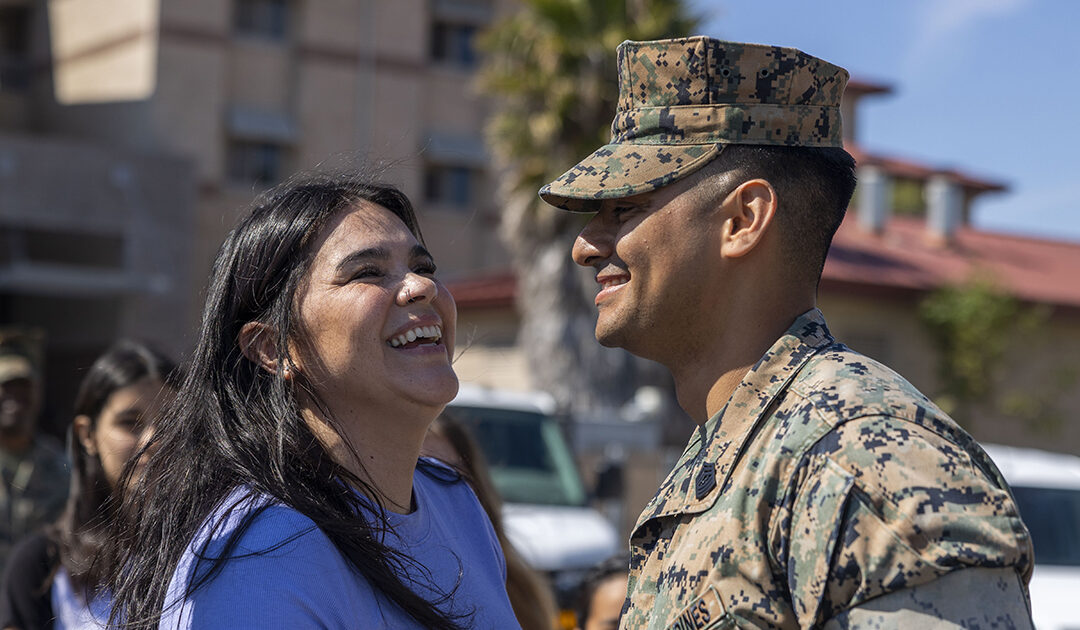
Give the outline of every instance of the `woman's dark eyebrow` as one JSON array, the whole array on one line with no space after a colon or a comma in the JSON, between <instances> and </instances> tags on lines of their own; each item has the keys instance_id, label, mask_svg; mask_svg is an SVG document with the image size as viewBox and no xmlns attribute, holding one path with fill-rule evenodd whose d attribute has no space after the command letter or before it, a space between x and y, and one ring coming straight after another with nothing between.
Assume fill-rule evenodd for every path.
<instances>
[{"instance_id":1,"label":"woman's dark eyebrow","mask_svg":"<svg viewBox=\"0 0 1080 630\"><path fill-rule=\"evenodd\" d=\"M433 260L434 258L430 252L424 247L418 244L413 246L410 252L410 258L414 259L419 258L425 258Z\"/></svg>"},{"instance_id":2,"label":"woman's dark eyebrow","mask_svg":"<svg viewBox=\"0 0 1080 630\"><path fill-rule=\"evenodd\" d=\"M353 252L341 260L336 267L339 272L355 266L357 264L371 260L385 261L391 257L390 251L386 248L382 247L372 247ZM424 258L433 260L433 257L427 249L420 245L414 245L409 252L410 259Z\"/></svg>"},{"instance_id":3,"label":"woman's dark eyebrow","mask_svg":"<svg viewBox=\"0 0 1080 630\"><path fill-rule=\"evenodd\" d=\"M373 247L352 252L338 263L336 267L338 271L342 271L359 263L371 260L386 260L390 258L390 253L388 249L381 247Z\"/></svg>"}]
</instances>

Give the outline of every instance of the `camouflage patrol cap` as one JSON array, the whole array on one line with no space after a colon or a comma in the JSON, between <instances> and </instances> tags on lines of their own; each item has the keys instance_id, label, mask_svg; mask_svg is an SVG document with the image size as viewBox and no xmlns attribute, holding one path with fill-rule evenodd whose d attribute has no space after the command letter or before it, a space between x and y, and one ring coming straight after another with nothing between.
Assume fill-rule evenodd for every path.
<instances>
[{"instance_id":1,"label":"camouflage patrol cap","mask_svg":"<svg viewBox=\"0 0 1080 630\"><path fill-rule=\"evenodd\" d=\"M26 357L19 354L11 353L2 353L0 356L0 383L6 383L13 380L22 379L35 380L36 374L33 365Z\"/></svg>"},{"instance_id":2,"label":"camouflage patrol cap","mask_svg":"<svg viewBox=\"0 0 1080 630\"><path fill-rule=\"evenodd\" d=\"M795 49L724 41L703 37L639 42L626 41L618 46L619 97L610 141L538 192L547 203L570 211L594 211L597 200L620 198L654 190L680 179L703 167L720 153L725 144L745 144L820 147L842 147L840 103L848 77L846 70Z\"/></svg>"}]
</instances>

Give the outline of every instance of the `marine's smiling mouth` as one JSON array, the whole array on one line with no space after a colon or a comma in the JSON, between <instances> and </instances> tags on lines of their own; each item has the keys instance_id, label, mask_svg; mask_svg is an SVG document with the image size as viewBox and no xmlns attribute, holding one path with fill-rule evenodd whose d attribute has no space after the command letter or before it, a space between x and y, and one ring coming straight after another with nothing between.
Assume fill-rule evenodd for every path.
<instances>
[{"instance_id":1,"label":"marine's smiling mouth","mask_svg":"<svg viewBox=\"0 0 1080 630\"><path fill-rule=\"evenodd\" d=\"M595 298L595 303L598 307L601 302L625 286L630 281L630 274L625 270L613 265L609 265L599 272L596 277L596 281L600 285L600 289Z\"/></svg>"}]
</instances>

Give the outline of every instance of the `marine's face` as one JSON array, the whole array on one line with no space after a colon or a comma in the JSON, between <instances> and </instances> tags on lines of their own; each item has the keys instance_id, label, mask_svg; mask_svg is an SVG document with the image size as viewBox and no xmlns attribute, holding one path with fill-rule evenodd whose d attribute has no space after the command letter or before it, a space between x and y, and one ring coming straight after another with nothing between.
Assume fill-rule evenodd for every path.
<instances>
[{"instance_id":1,"label":"marine's face","mask_svg":"<svg viewBox=\"0 0 1080 630\"><path fill-rule=\"evenodd\" d=\"M297 294L297 308L300 318L303 341L297 343L298 368L322 399L345 414L406 401L429 407L442 407L456 395L458 382L451 365L456 321L456 306L448 290L436 279L433 258L397 216L381 206L365 202L330 224L319 241L308 278Z\"/></svg>"},{"instance_id":2,"label":"marine's face","mask_svg":"<svg viewBox=\"0 0 1080 630\"><path fill-rule=\"evenodd\" d=\"M36 384L29 378L15 378L0 383L0 434L15 436L27 435L33 431L37 410Z\"/></svg>"},{"instance_id":3,"label":"marine's face","mask_svg":"<svg viewBox=\"0 0 1080 630\"><path fill-rule=\"evenodd\" d=\"M723 286L718 264L719 242L716 236L719 226L715 216L706 210L692 190L692 178L648 193L617 200L606 200L576 239L572 252L575 263L595 269L598 288L595 303L598 310L596 336L602 345L622 347L640 356L668 363L666 358L680 351L685 344L698 342L696 335L707 334L710 297Z\"/></svg>"}]
</instances>

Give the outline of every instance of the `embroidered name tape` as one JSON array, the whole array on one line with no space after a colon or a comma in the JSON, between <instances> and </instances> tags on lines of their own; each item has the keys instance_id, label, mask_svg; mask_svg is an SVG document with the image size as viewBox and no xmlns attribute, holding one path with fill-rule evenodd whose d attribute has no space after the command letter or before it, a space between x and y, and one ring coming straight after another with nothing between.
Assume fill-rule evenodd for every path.
<instances>
[{"instance_id":1,"label":"embroidered name tape","mask_svg":"<svg viewBox=\"0 0 1080 630\"><path fill-rule=\"evenodd\" d=\"M666 630L701 630L718 627L724 615L725 611L718 594L714 587L710 586L703 595L681 611L673 622L668 626Z\"/></svg>"}]
</instances>

